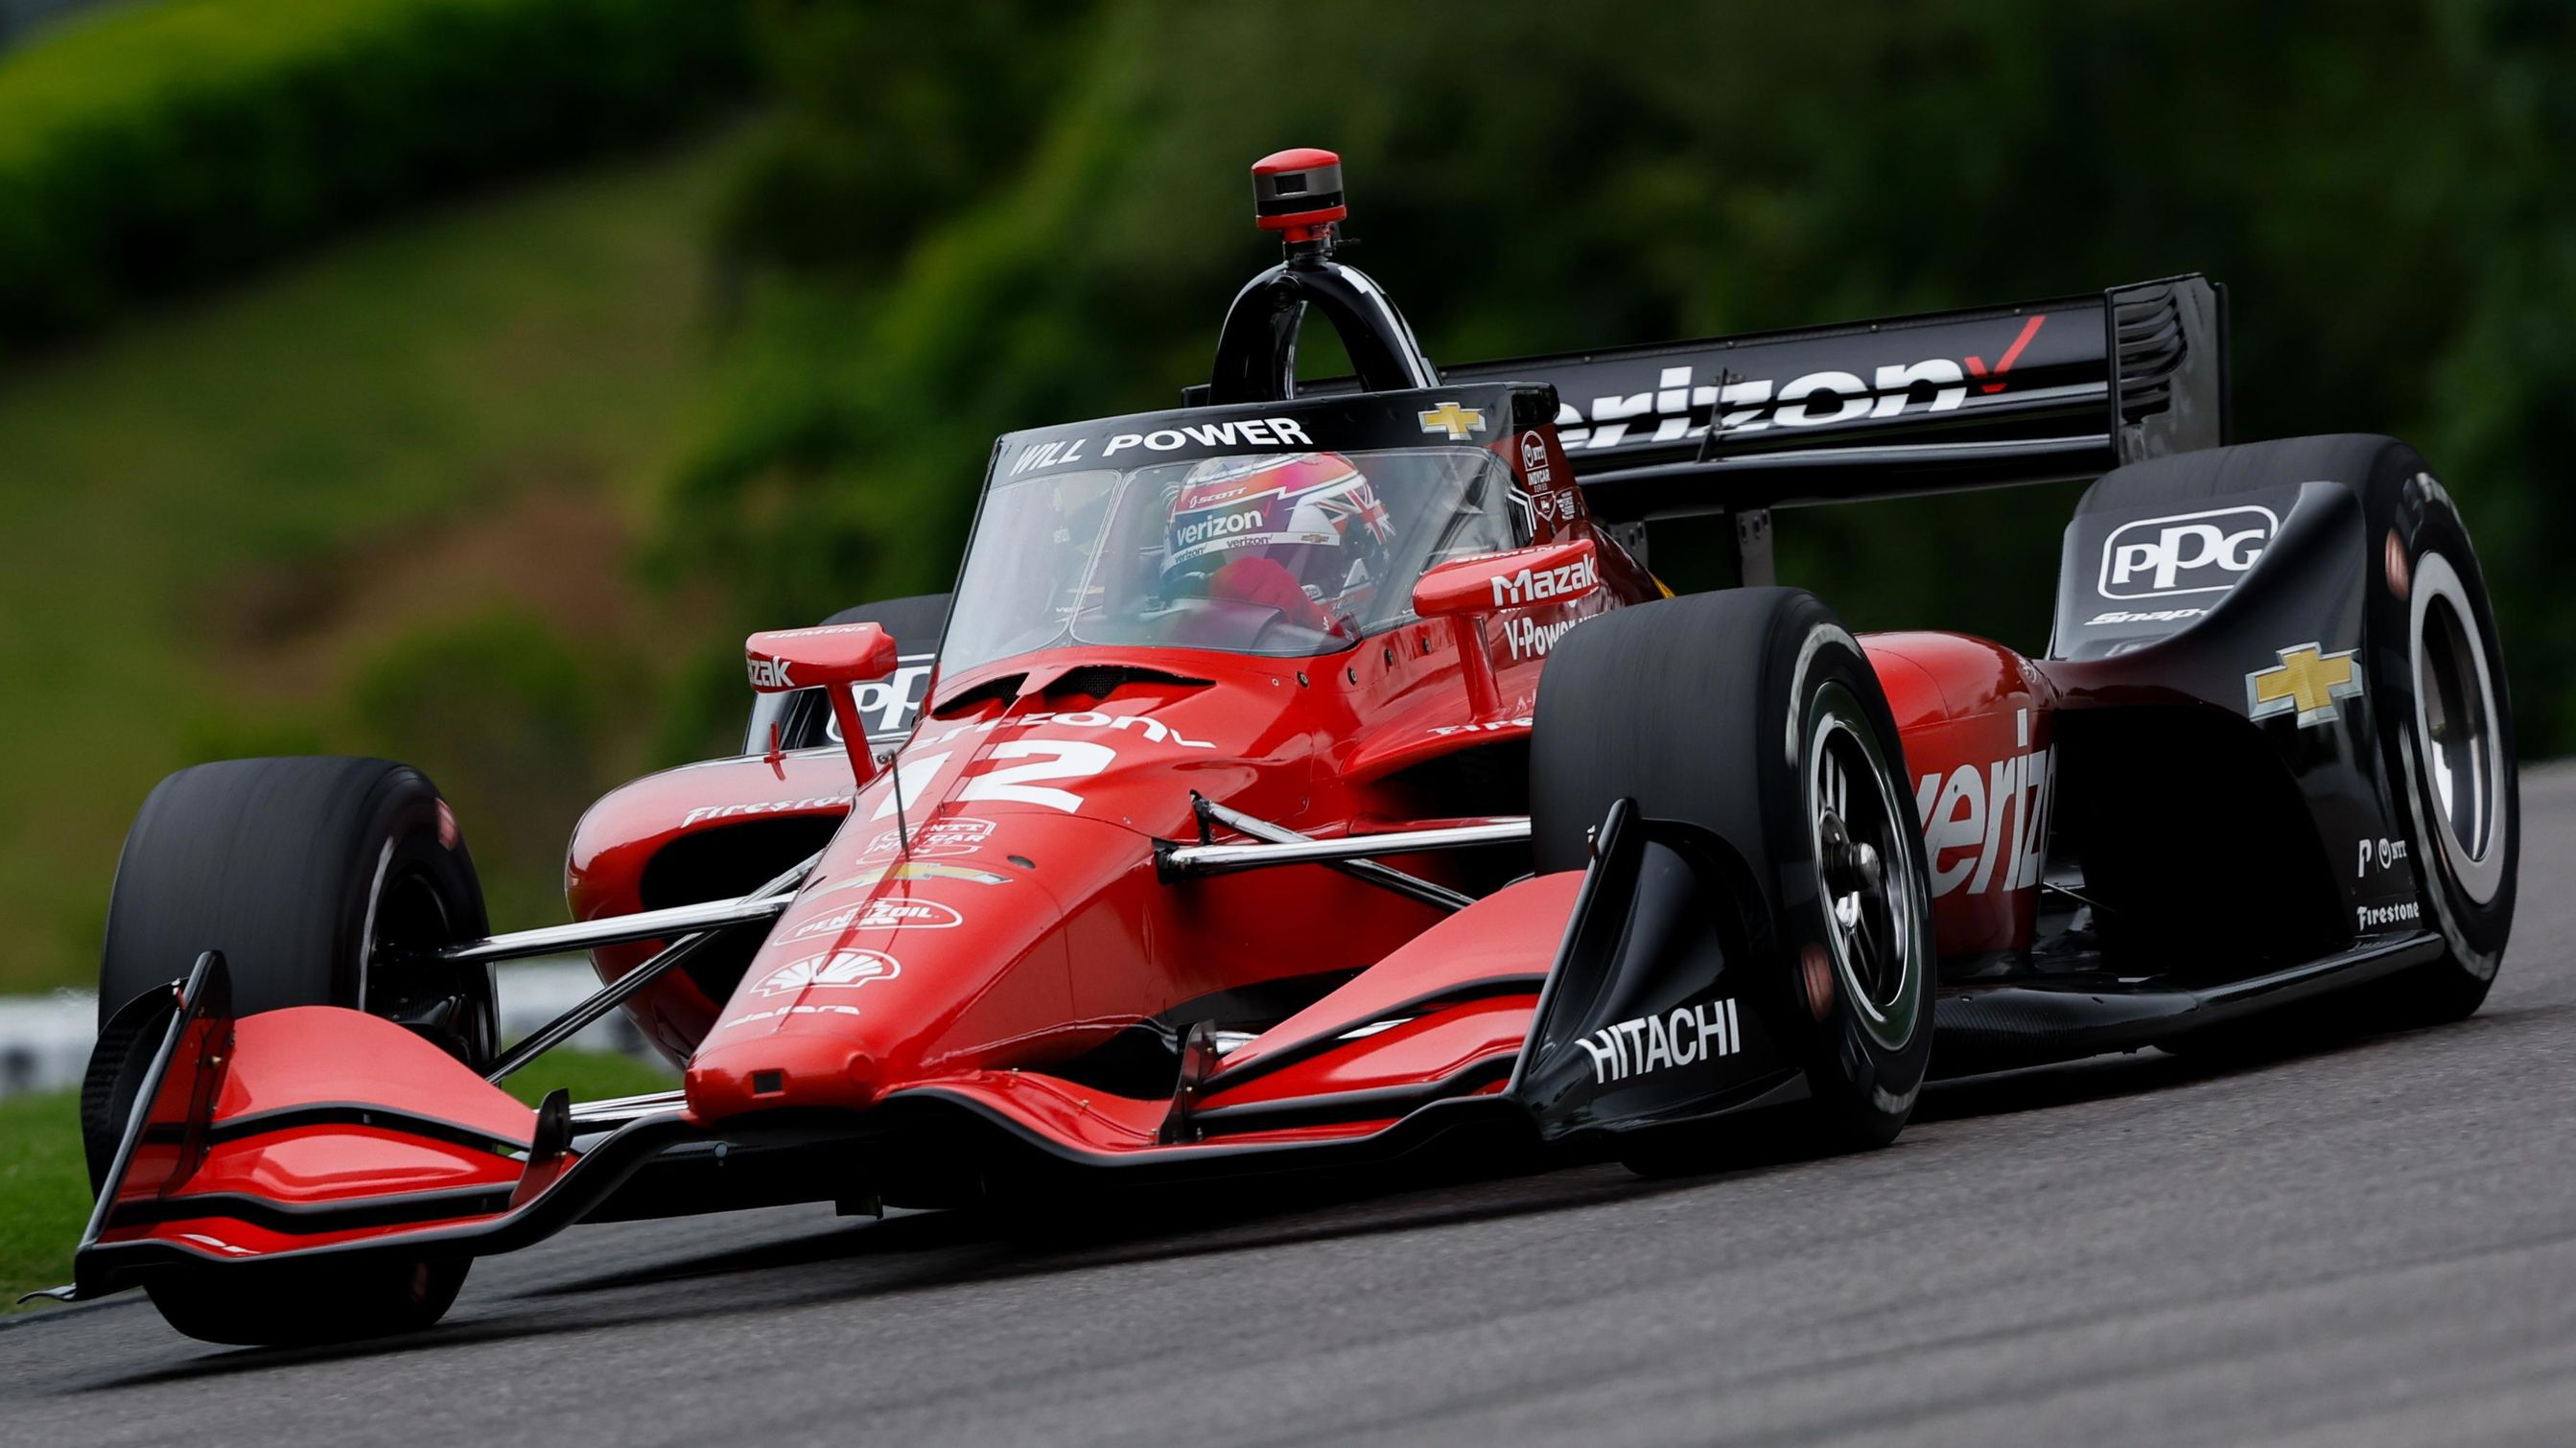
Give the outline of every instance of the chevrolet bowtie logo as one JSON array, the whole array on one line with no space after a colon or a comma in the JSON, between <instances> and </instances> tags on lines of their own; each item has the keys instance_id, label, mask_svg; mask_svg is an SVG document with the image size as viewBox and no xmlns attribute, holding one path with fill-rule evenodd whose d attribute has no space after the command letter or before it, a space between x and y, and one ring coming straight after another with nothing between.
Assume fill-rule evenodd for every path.
<instances>
[{"instance_id":1,"label":"chevrolet bowtie logo","mask_svg":"<svg viewBox=\"0 0 2576 1448\"><path fill-rule=\"evenodd\" d=\"M1418 414L1422 430L1427 433L1444 433L1452 441L1463 441L1484 425L1483 411L1476 409L1463 408L1454 401L1444 401L1435 408Z\"/></svg>"},{"instance_id":2,"label":"chevrolet bowtie logo","mask_svg":"<svg viewBox=\"0 0 2576 1448\"><path fill-rule=\"evenodd\" d=\"M2323 654L2318 643L2313 642L2278 651L2279 665L2247 674L2248 718L2259 719L2294 711L2299 727L2332 723L2340 717L2337 701L2360 696L2364 686L2355 663L2356 650Z\"/></svg>"}]
</instances>

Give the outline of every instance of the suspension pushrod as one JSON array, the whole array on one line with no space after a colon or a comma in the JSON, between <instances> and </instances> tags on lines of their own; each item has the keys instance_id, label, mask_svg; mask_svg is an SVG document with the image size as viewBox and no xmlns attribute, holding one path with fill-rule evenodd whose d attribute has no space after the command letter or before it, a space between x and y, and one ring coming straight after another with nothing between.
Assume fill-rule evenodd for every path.
<instances>
[{"instance_id":1,"label":"suspension pushrod","mask_svg":"<svg viewBox=\"0 0 2576 1448\"><path fill-rule=\"evenodd\" d=\"M794 892L821 857L821 851L732 903L767 902L776 906L762 913L727 919L671 942L661 951L531 1033L512 1048L486 1073L486 1080L496 1084L547 1051L575 1035L681 963L714 938L724 927L773 918L784 910Z\"/></svg>"}]
</instances>

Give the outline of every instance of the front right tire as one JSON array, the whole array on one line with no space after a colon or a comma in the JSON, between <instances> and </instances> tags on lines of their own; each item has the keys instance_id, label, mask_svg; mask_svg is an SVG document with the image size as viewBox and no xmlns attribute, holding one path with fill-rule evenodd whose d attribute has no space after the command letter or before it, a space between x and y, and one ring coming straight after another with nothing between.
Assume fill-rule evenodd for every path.
<instances>
[{"instance_id":1,"label":"front right tire","mask_svg":"<svg viewBox=\"0 0 2576 1448\"><path fill-rule=\"evenodd\" d=\"M1793 1126L1808 1146L1834 1150L1885 1146L1903 1129L1926 1075L1933 1031L1932 888L1912 792L1906 786L1899 736L1876 673L1853 636L1818 598L1795 588L1751 588L1669 599L1612 611L1568 632L1546 665L1531 742L1533 846L1541 872L1583 867L1590 835L1615 799L1632 798L1643 815L1696 823L1728 843L1747 863L1768 928L1746 932L1792 999L1812 1012L1803 1069L1810 1096ZM1720 1166L1732 1121L1636 1132L1622 1159L1650 1175ZM1741 908L1743 902L1709 901L1711 909Z\"/></svg>"}]
</instances>

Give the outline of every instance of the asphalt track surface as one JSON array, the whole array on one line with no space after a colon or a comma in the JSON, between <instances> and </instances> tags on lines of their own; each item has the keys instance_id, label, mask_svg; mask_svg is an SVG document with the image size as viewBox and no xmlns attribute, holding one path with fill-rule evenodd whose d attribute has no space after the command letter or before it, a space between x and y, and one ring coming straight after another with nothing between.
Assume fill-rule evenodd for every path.
<instances>
[{"instance_id":1,"label":"asphalt track surface","mask_svg":"<svg viewBox=\"0 0 2576 1448\"><path fill-rule=\"evenodd\" d=\"M824 1206L584 1229L479 1268L445 1325L410 1340L291 1352L226 1351L180 1339L136 1301L49 1311L0 1324L0 1441L12 1444L1157 1443L1989 1443L2576 1444L2576 772L2562 765L2526 776L2521 915L2505 971L2483 1014L2466 1023L2227 1069L2150 1052L1936 1088L1898 1145L1867 1157L1774 1163L1684 1183L1647 1183L1607 1164L1497 1179L1419 1182L1371 1195L1300 1190L1064 1233L946 1213L844 1221Z\"/></svg>"}]
</instances>

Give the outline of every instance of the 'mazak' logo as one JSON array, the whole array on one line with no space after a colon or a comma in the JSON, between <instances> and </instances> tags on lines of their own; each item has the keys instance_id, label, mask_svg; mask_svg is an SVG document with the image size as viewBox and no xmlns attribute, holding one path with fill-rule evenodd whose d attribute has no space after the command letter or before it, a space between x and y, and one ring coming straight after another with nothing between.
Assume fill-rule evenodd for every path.
<instances>
[{"instance_id":1,"label":"'mazak' logo","mask_svg":"<svg viewBox=\"0 0 2576 1448\"><path fill-rule=\"evenodd\" d=\"M1497 574L1491 580L1494 606L1499 609L1525 607L1582 593L1596 586L1599 580L1597 564L1594 556L1587 554L1565 565L1546 569L1521 568L1516 574Z\"/></svg>"},{"instance_id":2,"label":"'mazak' logo","mask_svg":"<svg viewBox=\"0 0 2576 1448\"><path fill-rule=\"evenodd\" d=\"M1699 383L1690 364L1661 368L1655 391L1593 398L1589 412L1562 400L1557 417L1560 444L1567 449L1608 449L1630 442L1670 443L1704 437L1713 425L1720 434L1752 433L1773 427L1802 428L1893 418L1908 411L1943 412L1960 408L1972 383L1985 395L2005 391L2007 377L2048 320L2044 312L2024 319L2017 334L1991 366L1981 354L1878 366L1870 377L1844 370L1821 370L1787 380L1719 378ZM1650 424L1654 430L1641 438L1631 433Z\"/></svg>"}]
</instances>

